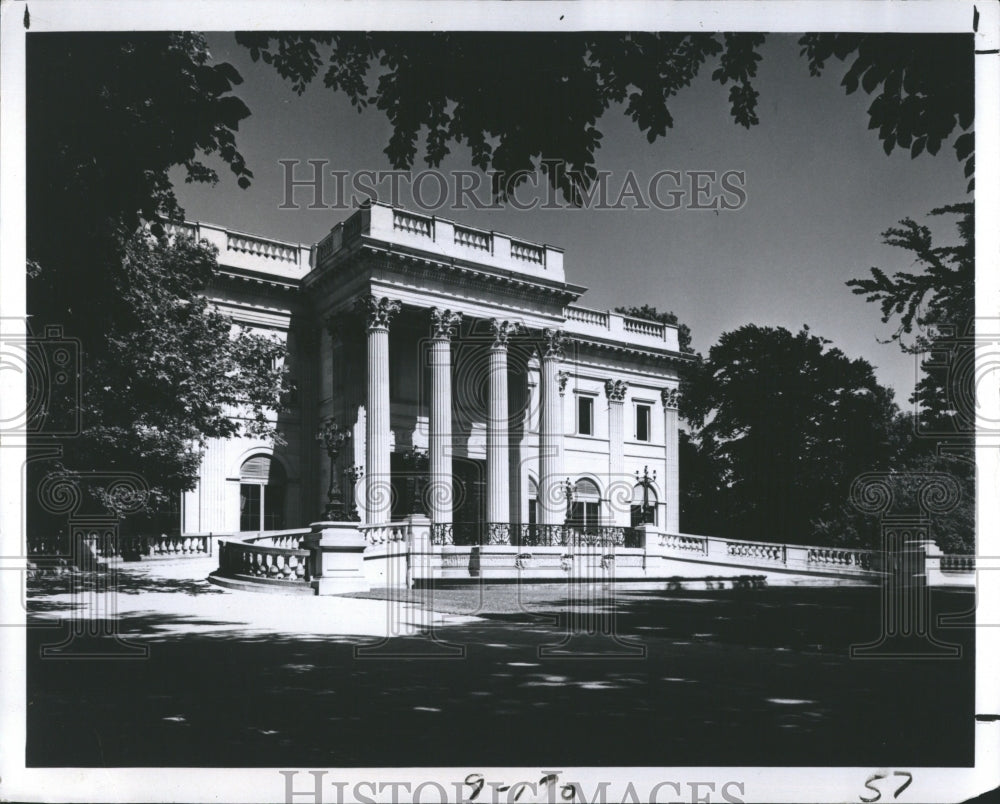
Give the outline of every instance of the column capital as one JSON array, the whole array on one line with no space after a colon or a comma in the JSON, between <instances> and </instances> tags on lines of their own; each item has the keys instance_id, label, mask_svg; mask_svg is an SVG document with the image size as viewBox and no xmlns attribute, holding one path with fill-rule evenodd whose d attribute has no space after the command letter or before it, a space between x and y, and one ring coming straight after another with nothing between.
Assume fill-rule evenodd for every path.
<instances>
[{"instance_id":1,"label":"column capital","mask_svg":"<svg viewBox=\"0 0 1000 804\"><path fill-rule=\"evenodd\" d=\"M568 372L561 370L557 372L557 381L560 395L564 394L570 376Z\"/></svg>"},{"instance_id":2,"label":"column capital","mask_svg":"<svg viewBox=\"0 0 1000 804\"><path fill-rule=\"evenodd\" d=\"M559 330L546 328L542 330L543 342L540 348L541 355L543 359L562 359L563 355L564 339L564 333Z\"/></svg>"},{"instance_id":3,"label":"column capital","mask_svg":"<svg viewBox=\"0 0 1000 804\"><path fill-rule=\"evenodd\" d=\"M678 388L663 388L660 395L662 403L666 409L671 409L676 410L678 407L680 399L680 393Z\"/></svg>"},{"instance_id":4,"label":"column capital","mask_svg":"<svg viewBox=\"0 0 1000 804\"><path fill-rule=\"evenodd\" d=\"M391 321L400 310L401 306L400 302L386 297L380 297L369 294L356 299L355 308L358 313L365 316L368 330L381 329L388 330Z\"/></svg>"},{"instance_id":5,"label":"column capital","mask_svg":"<svg viewBox=\"0 0 1000 804\"><path fill-rule=\"evenodd\" d=\"M432 339L449 340L454 336L455 331L461 320L461 314L447 309L442 309L435 307L430 309L431 335Z\"/></svg>"},{"instance_id":6,"label":"column capital","mask_svg":"<svg viewBox=\"0 0 1000 804\"><path fill-rule=\"evenodd\" d=\"M491 348L496 349L506 349L511 336L520 332L523 327L517 322L506 320L494 319L489 320L490 331L493 337Z\"/></svg>"},{"instance_id":7,"label":"column capital","mask_svg":"<svg viewBox=\"0 0 1000 804\"><path fill-rule=\"evenodd\" d=\"M605 381L605 390L607 398L610 402L623 403L628 387L628 382L620 380L609 380Z\"/></svg>"}]
</instances>

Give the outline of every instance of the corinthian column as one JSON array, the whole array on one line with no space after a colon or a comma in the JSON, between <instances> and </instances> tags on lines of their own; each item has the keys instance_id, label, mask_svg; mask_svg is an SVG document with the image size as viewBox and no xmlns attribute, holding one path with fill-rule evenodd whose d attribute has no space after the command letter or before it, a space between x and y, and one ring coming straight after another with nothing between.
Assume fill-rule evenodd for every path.
<instances>
[{"instance_id":1,"label":"corinthian column","mask_svg":"<svg viewBox=\"0 0 1000 804\"><path fill-rule=\"evenodd\" d=\"M392 319L400 310L400 302L391 299L369 295L358 300L357 307L366 317L367 330L366 466L365 471L367 524L380 524L390 521L391 515L390 414L389 361L389 326Z\"/></svg>"},{"instance_id":2,"label":"corinthian column","mask_svg":"<svg viewBox=\"0 0 1000 804\"><path fill-rule=\"evenodd\" d=\"M677 388L666 388L661 391L661 398L664 408L665 460L666 475L664 479L664 485L666 509L663 525L667 533L679 533L679 447L678 414L679 392Z\"/></svg>"},{"instance_id":3,"label":"corinthian column","mask_svg":"<svg viewBox=\"0 0 1000 804\"><path fill-rule=\"evenodd\" d=\"M562 357L562 332L546 328L543 332L543 342L540 350L541 374L541 408L539 445L538 522L543 525L553 525L562 524L565 516L565 502L562 498L559 490L562 479L562 464L563 442L559 368Z\"/></svg>"},{"instance_id":4,"label":"corinthian column","mask_svg":"<svg viewBox=\"0 0 1000 804\"><path fill-rule=\"evenodd\" d=\"M487 434L487 521L493 523L510 523L509 434L508 377L508 343L510 336L520 328L513 322L494 319L490 323L493 339L489 354L489 392Z\"/></svg>"},{"instance_id":5,"label":"corinthian column","mask_svg":"<svg viewBox=\"0 0 1000 804\"><path fill-rule=\"evenodd\" d=\"M429 435L429 468L430 476L429 503L429 515L433 523L452 523L453 513L452 440L452 388L451 365L451 339L460 320L460 315L451 311L434 308L430 310L431 320L430 360L431 370L430 428Z\"/></svg>"},{"instance_id":6,"label":"corinthian column","mask_svg":"<svg viewBox=\"0 0 1000 804\"><path fill-rule=\"evenodd\" d=\"M627 382L619 380L614 381L606 380L605 387L609 408L609 474L607 487L613 526L628 526L630 522L630 507L623 505L624 499L622 493L612 494L612 490L618 488L624 477L624 401L628 387ZM631 504L631 494L627 499Z\"/></svg>"}]
</instances>

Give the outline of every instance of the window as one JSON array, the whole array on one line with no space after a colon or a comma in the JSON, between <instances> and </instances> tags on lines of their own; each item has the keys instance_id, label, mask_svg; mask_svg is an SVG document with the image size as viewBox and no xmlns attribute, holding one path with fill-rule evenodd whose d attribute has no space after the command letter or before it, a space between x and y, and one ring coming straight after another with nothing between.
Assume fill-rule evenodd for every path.
<instances>
[{"instance_id":1,"label":"window","mask_svg":"<svg viewBox=\"0 0 1000 804\"><path fill-rule=\"evenodd\" d=\"M572 527L584 533L593 532L600 526L600 499L599 490L592 480L584 478L577 482L574 492L574 498L570 508L567 524Z\"/></svg>"},{"instance_id":2,"label":"window","mask_svg":"<svg viewBox=\"0 0 1000 804\"><path fill-rule=\"evenodd\" d=\"M240 531L280 530L284 528L285 518L285 474L280 465L267 456L257 456L246 461L240 469Z\"/></svg>"},{"instance_id":3,"label":"window","mask_svg":"<svg viewBox=\"0 0 1000 804\"><path fill-rule=\"evenodd\" d=\"M647 442L651 440L651 407L647 404L637 404L635 410L635 421L636 425L635 436L637 441L642 441Z\"/></svg>"},{"instance_id":4,"label":"window","mask_svg":"<svg viewBox=\"0 0 1000 804\"><path fill-rule=\"evenodd\" d=\"M581 435L594 435L593 420L593 398L588 396L578 396L578 423L577 432Z\"/></svg>"}]
</instances>

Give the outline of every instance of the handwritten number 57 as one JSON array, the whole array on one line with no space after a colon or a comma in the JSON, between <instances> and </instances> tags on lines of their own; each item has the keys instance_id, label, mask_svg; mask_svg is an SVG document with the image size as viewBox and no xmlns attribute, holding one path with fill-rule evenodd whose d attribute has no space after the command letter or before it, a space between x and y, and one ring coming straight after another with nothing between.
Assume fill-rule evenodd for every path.
<instances>
[{"instance_id":1,"label":"handwritten number 57","mask_svg":"<svg viewBox=\"0 0 1000 804\"><path fill-rule=\"evenodd\" d=\"M870 804L881 799L882 793L873 783L887 778L891 774L881 773L876 773L869 777L865 783L865 787L873 792L876 795L867 797L863 795L859 795L860 801ZM893 792L893 799L898 798L901 793L912 783L913 777L911 773L903 771L894 771L891 775L895 777L905 777L905 781Z\"/></svg>"}]
</instances>

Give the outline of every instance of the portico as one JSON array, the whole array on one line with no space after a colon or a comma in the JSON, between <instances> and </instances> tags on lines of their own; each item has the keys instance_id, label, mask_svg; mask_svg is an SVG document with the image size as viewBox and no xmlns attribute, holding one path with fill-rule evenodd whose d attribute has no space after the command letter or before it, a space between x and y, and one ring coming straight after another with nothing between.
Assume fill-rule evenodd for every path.
<instances>
[{"instance_id":1,"label":"portico","mask_svg":"<svg viewBox=\"0 0 1000 804\"><path fill-rule=\"evenodd\" d=\"M302 282L322 320L334 323L341 340L322 352L321 383L316 402L318 419L333 417L352 430L354 455L344 460L365 466L364 480L351 489L365 525L382 525L409 514L424 514L431 520L434 541L441 544L470 541L514 545L551 540L572 514L574 485L585 478L597 491L597 519L586 524L593 533L607 527L620 534L632 525L635 479L640 466L656 466L659 478L653 517L666 527L677 518L676 455L675 411L662 414L660 428L633 422L637 393L648 398L642 416L666 393L676 394L678 366L688 357L678 352L675 328L575 306L585 289L565 282L562 250L373 203L333 229L315 248L313 266ZM428 463L415 501L394 456L425 453ZM350 375L350 365L366 365L365 397L336 380Z\"/></svg>"},{"instance_id":2,"label":"portico","mask_svg":"<svg viewBox=\"0 0 1000 804\"><path fill-rule=\"evenodd\" d=\"M303 540L295 534L332 511L342 511L364 537L366 565L427 550L461 574L472 560L560 572L573 545L613 551L645 549L640 524L667 534L678 532L677 393L680 367L691 357L680 352L676 327L578 305L585 288L566 281L563 249L379 203L364 205L313 246L288 244L199 224L185 225L196 236L218 246L220 271L208 294L236 323L282 338L295 391L274 418L284 439L271 443L249 437L212 441L206 447L197 489L183 495L180 532L226 534L274 542L257 550L265 563L284 550L281 578L291 573ZM329 454L315 434L332 428L338 433L338 450ZM228 559L238 564L253 552L231 549ZM288 536L264 536L275 528Z\"/></svg>"}]
</instances>

